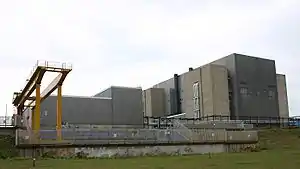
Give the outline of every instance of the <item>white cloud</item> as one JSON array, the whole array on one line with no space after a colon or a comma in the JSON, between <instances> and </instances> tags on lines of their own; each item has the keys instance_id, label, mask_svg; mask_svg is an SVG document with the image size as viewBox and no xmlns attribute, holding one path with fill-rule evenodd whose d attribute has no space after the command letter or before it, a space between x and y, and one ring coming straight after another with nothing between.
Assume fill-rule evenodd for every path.
<instances>
[{"instance_id":1,"label":"white cloud","mask_svg":"<svg viewBox=\"0 0 300 169\"><path fill-rule=\"evenodd\" d=\"M297 77L298 68L296 63L300 61L298 57L300 53L298 48L300 32L299 1L295 0L243 1L232 0L228 1L216 0L197 1L193 0L159 0L149 1L133 0L129 1L117 0L106 1L92 0L82 1L78 0L50 1L17 1L12 0L0 2L0 54L1 60L0 69L4 83L1 83L1 100L0 109L5 111L5 103L10 104L12 93L22 87L31 68L37 59L56 61L65 61L73 63L74 69L67 78L64 87L65 94L84 95L92 95L111 85L143 86L147 87L172 76L172 74L184 72L191 66L196 67L234 52L276 59L278 72L287 73L291 113L299 115L300 107L296 105L300 100L298 87L300 83Z\"/></svg>"}]
</instances>

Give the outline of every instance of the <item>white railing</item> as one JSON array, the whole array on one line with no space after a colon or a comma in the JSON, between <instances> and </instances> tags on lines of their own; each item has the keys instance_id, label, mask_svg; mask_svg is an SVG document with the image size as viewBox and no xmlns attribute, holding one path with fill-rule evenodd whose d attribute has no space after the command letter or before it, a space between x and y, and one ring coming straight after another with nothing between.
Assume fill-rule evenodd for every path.
<instances>
[{"instance_id":1,"label":"white railing","mask_svg":"<svg viewBox=\"0 0 300 169\"><path fill-rule=\"evenodd\" d=\"M173 119L173 129L179 129L181 130L176 130L176 132L188 140L192 141L193 139L193 131L185 126L185 125L181 123L179 119Z\"/></svg>"},{"instance_id":2,"label":"white railing","mask_svg":"<svg viewBox=\"0 0 300 169\"><path fill-rule=\"evenodd\" d=\"M0 126L3 127L8 127L13 126L13 121L12 116L0 116Z\"/></svg>"},{"instance_id":3,"label":"white railing","mask_svg":"<svg viewBox=\"0 0 300 169\"><path fill-rule=\"evenodd\" d=\"M38 60L34 66L31 70L29 75L27 79L26 78L26 83L22 86L26 86L28 82L31 78L36 70L39 66L51 68L62 69L66 69L71 70L73 66L71 65L73 64L67 63L62 63L58 62L46 61Z\"/></svg>"},{"instance_id":4,"label":"white railing","mask_svg":"<svg viewBox=\"0 0 300 169\"><path fill-rule=\"evenodd\" d=\"M41 66L55 68L68 69L72 69L72 64L68 63L65 62L65 63L50 61L43 61L39 60L39 62L38 60L35 68L39 66Z\"/></svg>"},{"instance_id":5,"label":"white railing","mask_svg":"<svg viewBox=\"0 0 300 169\"><path fill-rule=\"evenodd\" d=\"M27 77L28 81L32 76L37 68L38 67L40 66L45 67L53 68L62 69L72 69L73 65L72 67L72 64L68 63L63 63L50 61L46 61L38 60L32 69L30 73L28 79Z\"/></svg>"}]
</instances>

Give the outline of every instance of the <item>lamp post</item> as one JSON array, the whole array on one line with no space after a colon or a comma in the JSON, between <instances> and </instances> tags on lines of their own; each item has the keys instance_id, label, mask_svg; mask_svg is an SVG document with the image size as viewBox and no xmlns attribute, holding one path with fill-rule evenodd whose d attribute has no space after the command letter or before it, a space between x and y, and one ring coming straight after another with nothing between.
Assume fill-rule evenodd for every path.
<instances>
[{"instance_id":1,"label":"lamp post","mask_svg":"<svg viewBox=\"0 0 300 169\"><path fill-rule=\"evenodd\" d=\"M6 105L5 118L4 123L6 124L4 124L6 128L7 124L7 103Z\"/></svg>"}]
</instances>

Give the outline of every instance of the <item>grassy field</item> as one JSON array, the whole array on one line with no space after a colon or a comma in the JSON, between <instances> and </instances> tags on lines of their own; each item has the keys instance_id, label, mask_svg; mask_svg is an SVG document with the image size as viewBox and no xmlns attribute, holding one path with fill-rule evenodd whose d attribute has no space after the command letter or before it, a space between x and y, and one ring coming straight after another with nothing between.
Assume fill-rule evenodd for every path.
<instances>
[{"instance_id":1,"label":"grassy field","mask_svg":"<svg viewBox=\"0 0 300 169\"><path fill-rule=\"evenodd\" d=\"M118 159L101 159L79 160L40 160L36 162L36 169L115 169L300 169L300 130L295 129L293 130L269 130L260 132L260 142L261 150L260 152L246 153L229 153L217 154L210 156L206 155L175 157L146 157L140 158ZM32 167L32 161L28 160L2 160L0 163L0 169L27 169Z\"/></svg>"}]
</instances>

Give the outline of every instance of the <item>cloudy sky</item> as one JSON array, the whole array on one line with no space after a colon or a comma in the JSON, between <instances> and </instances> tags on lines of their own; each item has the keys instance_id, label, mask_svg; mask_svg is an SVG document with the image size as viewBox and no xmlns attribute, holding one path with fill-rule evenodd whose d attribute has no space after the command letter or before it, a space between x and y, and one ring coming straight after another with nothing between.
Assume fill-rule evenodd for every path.
<instances>
[{"instance_id":1,"label":"cloudy sky","mask_svg":"<svg viewBox=\"0 0 300 169\"><path fill-rule=\"evenodd\" d=\"M287 77L290 111L292 115L300 115L300 90L299 69L300 55L300 0L253 0L249 1L235 0L126 0L38 0L34 1L24 0L0 0L0 63L1 81L0 115L5 115L5 104L8 104L8 113L12 112L11 100L13 92L21 89L24 85L26 79L37 60L45 60L72 63L74 68L65 81L63 94L90 96L112 85L129 86L146 88L156 83L171 77L175 73L181 73L188 70L190 66L197 67L215 59L234 53L239 53L268 58L276 60L278 73L285 73ZM46 79L42 84L44 88L53 75L47 74Z\"/></svg>"}]
</instances>

